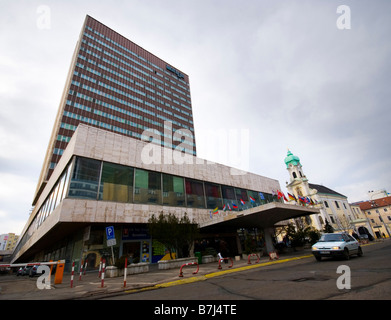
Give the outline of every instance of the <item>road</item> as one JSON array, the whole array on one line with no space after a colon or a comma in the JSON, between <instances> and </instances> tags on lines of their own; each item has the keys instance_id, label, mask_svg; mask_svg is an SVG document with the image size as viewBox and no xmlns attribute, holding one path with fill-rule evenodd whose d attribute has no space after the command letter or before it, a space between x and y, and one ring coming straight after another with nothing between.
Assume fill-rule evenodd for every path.
<instances>
[{"instance_id":1,"label":"road","mask_svg":"<svg viewBox=\"0 0 391 320\"><path fill-rule=\"evenodd\" d=\"M127 300L202 300L206 301L217 300L287 300L334 300L369 300L374 299L391 300L391 241L372 244L363 247L364 257L352 257L348 260L336 260L324 258L321 262L317 262L313 257L284 263L266 266L245 271L237 272L187 284L106 298L104 299ZM347 286L350 280L350 288L337 288L337 281L343 286ZM337 270L340 265L348 266L337 274Z\"/></svg>"}]
</instances>

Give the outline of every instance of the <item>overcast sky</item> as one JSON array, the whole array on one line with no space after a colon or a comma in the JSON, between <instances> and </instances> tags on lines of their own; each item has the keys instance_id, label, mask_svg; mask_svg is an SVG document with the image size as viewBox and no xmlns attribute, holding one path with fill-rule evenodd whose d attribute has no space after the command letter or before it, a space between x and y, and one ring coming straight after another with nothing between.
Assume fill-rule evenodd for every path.
<instances>
[{"instance_id":1,"label":"overcast sky","mask_svg":"<svg viewBox=\"0 0 391 320\"><path fill-rule=\"evenodd\" d=\"M11 232L19 234L26 223L74 48L86 15L90 15L127 38L189 75L198 156L279 180L283 192L289 178L284 162L288 148L300 158L304 172L311 183L322 184L347 196L350 202L366 200L368 190L386 189L391 193L390 154L390 121L391 1L340 1L208 0L44 1L0 0L0 234ZM339 5L347 5L350 11L346 10L337 12Z\"/></svg>"}]
</instances>

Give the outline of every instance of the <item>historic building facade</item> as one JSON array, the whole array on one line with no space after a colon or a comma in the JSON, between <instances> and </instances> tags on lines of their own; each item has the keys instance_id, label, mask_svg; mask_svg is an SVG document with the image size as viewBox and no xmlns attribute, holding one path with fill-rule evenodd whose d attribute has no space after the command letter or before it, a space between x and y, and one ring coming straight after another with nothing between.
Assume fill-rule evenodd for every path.
<instances>
[{"instance_id":1,"label":"historic building facade","mask_svg":"<svg viewBox=\"0 0 391 320\"><path fill-rule=\"evenodd\" d=\"M323 230L327 222L333 227L334 231L343 231L360 233L359 227L363 226L370 229L367 220L362 212L352 209L346 196L322 185L310 183L303 170L299 157L293 155L291 151L288 151L287 156L284 161L291 181L286 185L288 192L292 197L290 197L292 203L315 207L319 209L320 213L307 217L307 223L319 230Z\"/></svg>"}]
</instances>

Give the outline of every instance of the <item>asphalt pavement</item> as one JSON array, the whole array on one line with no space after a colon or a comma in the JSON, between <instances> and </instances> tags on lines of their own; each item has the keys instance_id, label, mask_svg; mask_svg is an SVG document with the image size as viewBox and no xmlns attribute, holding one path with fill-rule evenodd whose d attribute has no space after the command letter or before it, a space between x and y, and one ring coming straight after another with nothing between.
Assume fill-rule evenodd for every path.
<instances>
[{"instance_id":1,"label":"asphalt pavement","mask_svg":"<svg viewBox=\"0 0 391 320\"><path fill-rule=\"evenodd\" d=\"M258 263L256 257L251 258L250 265L247 260L242 259L238 261L234 260L231 267L231 261L221 263L221 270L218 262L213 262L199 265L198 273L192 274L197 270L197 266L191 265L183 267L182 272L183 276L180 278L180 268L161 270L158 268L158 264L150 264L148 272L131 275L127 275L125 285L123 276L108 278L106 275L102 284L102 279L98 277L98 271L94 271L88 272L80 278L79 273L75 272L71 288L71 273L64 273L61 284L54 284L54 274L52 278L50 289L38 289L43 286L36 285L40 282L38 275L30 279L28 276L4 275L0 275L0 300L61 300L98 299L104 297L135 293L147 290L155 290L161 288L206 280L211 278L247 270L254 268L259 268L273 264L283 263L299 259L314 259L310 249L281 254L278 258L271 260L269 256L261 256ZM377 243L375 242L369 244L369 245Z\"/></svg>"},{"instance_id":2,"label":"asphalt pavement","mask_svg":"<svg viewBox=\"0 0 391 320\"><path fill-rule=\"evenodd\" d=\"M149 265L149 272L131 275L127 275L125 285L123 276L110 278L106 275L102 287L102 280L98 276L98 271L88 272L79 279L79 273L75 272L72 287L71 286L71 273L64 273L61 284L53 284L54 278L53 274L50 289L38 289L37 282L42 282L37 275L31 279L27 276L21 277L14 275L6 275L0 276L0 300L61 300L84 299L98 299L99 297L121 295L127 293L135 293L146 290L155 290L163 287L179 285L208 279L214 277L277 263L282 263L298 259L313 258L309 249L299 251L283 254L277 259L272 260L267 256L260 257L258 263L256 257L251 257L251 264L248 264L248 260L242 259L238 261L233 260L233 266L231 267L231 261L221 263L221 270L218 262L213 262L199 265L199 270L197 274L192 274L197 270L197 266L193 265L182 267L183 277L179 276L180 272L179 268L164 270L159 270L157 264Z\"/></svg>"}]
</instances>

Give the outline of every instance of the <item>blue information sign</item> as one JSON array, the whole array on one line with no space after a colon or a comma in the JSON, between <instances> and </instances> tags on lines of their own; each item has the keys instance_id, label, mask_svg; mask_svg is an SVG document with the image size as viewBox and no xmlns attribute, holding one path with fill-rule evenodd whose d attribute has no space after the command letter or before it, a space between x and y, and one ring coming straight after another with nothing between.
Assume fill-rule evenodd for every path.
<instances>
[{"instance_id":1,"label":"blue information sign","mask_svg":"<svg viewBox=\"0 0 391 320\"><path fill-rule=\"evenodd\" d=\"M107 240L110 240L115 238L114 227L112 226L108 226L110 227L106 227L106 230Z\"/></svg>"}]
</instances>

